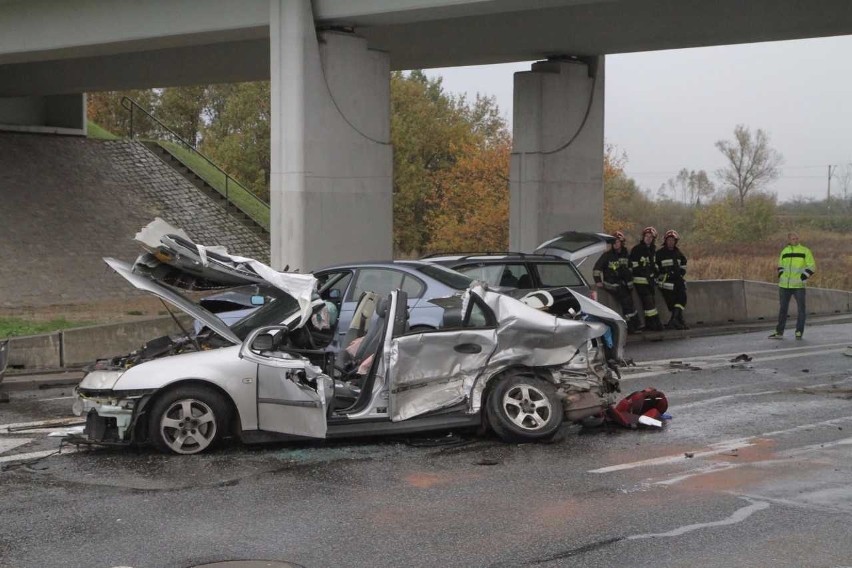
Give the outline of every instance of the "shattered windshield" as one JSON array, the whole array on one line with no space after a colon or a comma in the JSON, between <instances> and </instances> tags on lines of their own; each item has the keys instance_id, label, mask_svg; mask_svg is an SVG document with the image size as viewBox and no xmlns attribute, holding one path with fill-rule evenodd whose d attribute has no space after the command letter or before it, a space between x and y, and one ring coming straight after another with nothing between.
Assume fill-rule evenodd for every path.
<instances>
[{"instance_id":1,"label":"shattered windshield","mask_svg":"<svg viewBox=\"0 0 852 568\"><path fill-rule=\"evenodd\" d=\"M299 305L296 299L282 291L270 287L263 289L265 293L273 297L273 299L260 308L231 326L231 329L240 340L244 340L252 330L264 326L280 324L299 311Z\"/></svg>"}]
</instances>

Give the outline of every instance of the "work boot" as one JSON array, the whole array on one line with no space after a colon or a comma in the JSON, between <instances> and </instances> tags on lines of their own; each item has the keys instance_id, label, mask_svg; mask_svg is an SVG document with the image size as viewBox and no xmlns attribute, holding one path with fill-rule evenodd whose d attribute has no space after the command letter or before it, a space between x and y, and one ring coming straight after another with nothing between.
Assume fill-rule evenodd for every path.
<instances>
[{"instance_id":1,"label":"work boot","mask_svg":"<svg viewBox=\"0 0 852 568\"><path fill-rule=\"evenodd\" d=\"M685 330L689 329L685 322L683 315L683 308L675 308L676 315L675 313L675 318L679 326L678 329Z\"/></svg>"},{"instance_id":2,"label":"work boot","mask_svg":"<svg viewBox=\"0 0 852 568\"><path fill-rule=\"evenodd\" d=\"M776 331L777 332L773 332L768 338L772 339L781 340L783 339L783 334Z\"/></svg>"},{"instance_id":3,"label":"work boot","mask_svg":"<svg viewBox=\"0 0 852 568\"><path fill-rule=\"evenodd\" d=\"M638 316L634 314L634 315L627 317L627 328L628 334L634 334L641 333Z\"/></svg>"},{"instance_id":4,"label":"work boot","mask_svg":"<svg viewBox=\"0 0 852 568\"><path fill-rule=\"evenodd\" d=\"M674 311L672 311L670 318L666 324L665 325L665 329L673 330L674 329L678 329L678 323L676 319L676 316Z\"/></svg>"},{"instance_id":5,"label":"work boot","mask_svg":"<svg viewBox=\"0 0 852 568\"><path fill-rule=\"evenodd\" d=\"M795 339L798 340L802 340L803 336L803 333L799 331L796 331L795 334Z\"/></svg>"},{"instance_id":6,"label":"work boot","mask_svg":"<svg viewBox=\"0 0 852 568\"><path fill-rule=\"evenodd\" d=\"M646 329L653 331L663 331L663 326L660 320L659 315L652 316L646 317L645 324Z\"/></svg>"}]
</instances>

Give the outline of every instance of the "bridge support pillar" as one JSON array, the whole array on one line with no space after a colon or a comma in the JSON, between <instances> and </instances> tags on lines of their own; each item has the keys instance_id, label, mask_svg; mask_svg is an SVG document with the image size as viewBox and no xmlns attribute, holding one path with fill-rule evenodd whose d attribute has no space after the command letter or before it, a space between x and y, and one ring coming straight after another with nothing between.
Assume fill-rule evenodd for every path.
<instances>
[{"instance_id":1,"label":"bridge support pillar","mask_svg":"<svg viewBox=\"0 0 852 568\"><path fill-rule=\"evenodd\" d=\"M338 262L368 259L390 259L392 255L392 149L390 145L390 67L388 54L368 49L365 39L342 31L315 31L310 0L271 0L271 264L280 269L286 265L304 272Z\"/></svg>"},{"instance_id":2,"label":"bridge support pillar","mask_svg":"<svg viewBox=\"0 0 852 568\"><path fill-rule=\"evenodd\" d=\"M604 55L590 58L560 58L534 63L530 71L518 72L514 77L513 147L510 170L510 249L518 251L530 251L539 244L558 233L568 230L601 231L603 226L604 82Z\"/></svg>"}]
</instances>

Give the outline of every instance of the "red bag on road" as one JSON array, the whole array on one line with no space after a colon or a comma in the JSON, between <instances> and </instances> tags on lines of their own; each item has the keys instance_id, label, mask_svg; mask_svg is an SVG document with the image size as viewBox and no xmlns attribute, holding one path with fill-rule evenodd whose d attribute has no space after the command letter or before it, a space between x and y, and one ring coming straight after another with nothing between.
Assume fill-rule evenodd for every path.
<instances>
[{"instance_id":1,"label":"red bag on road","mask_svg":"<svg viewBox=\"0 0 852 568\"><path fill-rule=\"evenodd\" d=\"M650 387L640 391L633 392L620 401L614 406L609 408L607 414L608 419L623 426L632 428L636 427L640 416L647 416L658 421L668 408L666 395L656 389Z\"/></svg>"}]
</instances>

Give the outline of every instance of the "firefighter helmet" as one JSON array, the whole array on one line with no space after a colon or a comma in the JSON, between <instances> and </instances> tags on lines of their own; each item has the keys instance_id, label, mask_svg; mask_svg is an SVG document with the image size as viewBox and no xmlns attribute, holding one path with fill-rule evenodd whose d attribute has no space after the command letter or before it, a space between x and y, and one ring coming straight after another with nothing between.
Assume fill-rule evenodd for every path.
<instances>
[{"instance_id":1,"label":"firefighter helmet","mask_svg":"<svg viewBox=\"0 0 852 568\"><path fill-rule=\"evenodd\" d=\"M626 238L623 232L621 231L615 231L612 236L617 240L621 241L622 243L626 243Z\"/></svg>"},{"instance_id":2,"label":"firefighter helmet","mask_svg":"<svg viewBox=\"0 0 852 568\"><path fill-rule=\"evenodd\" d=\"M674 230L669 230L665 233L664 237L664 241L670 237L673 237L676 245L679 240L679 234Z\"/></svg>"},{"instance_id":3,"label":"firefighter helmet","mask_svg":"<svg viewBox=\"0 0 852 568\"><path fill-rule=\"evenodd\" d=\"M644 239L644 235L650 233L653 239L657 239L658 233L657 231L654 227L650 226L643 229L642 234L642 235Z\"/></svg>"}]
</instances>

